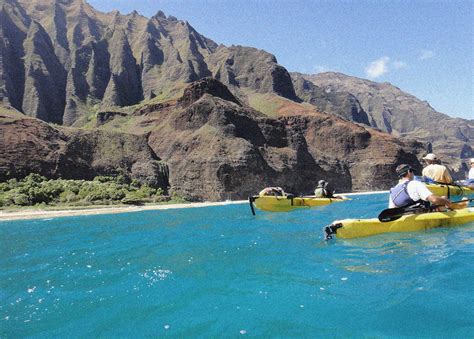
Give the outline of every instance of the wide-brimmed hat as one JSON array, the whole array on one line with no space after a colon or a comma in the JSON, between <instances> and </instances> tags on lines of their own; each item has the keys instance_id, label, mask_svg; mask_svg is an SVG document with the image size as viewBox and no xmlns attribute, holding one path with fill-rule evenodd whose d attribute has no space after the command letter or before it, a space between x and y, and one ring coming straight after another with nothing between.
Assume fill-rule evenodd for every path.
<instances>
[{"instance_id":1,"label":"wide-brimmed hat","mask_svg":"<svg viewBox=\"0 0 474 339\"><path fill-rule=\"evenodd\" d=\"M471 164L474 163L474 158L471 158L470 161Z\"/></svg>"},{"instance_id":2,"label":"wide-brimmed hat","mask_svg":"<svg viewBox=\"0 0 474 339\"><path fill-rule=\"evenodd\" d=\"M318 187L325 187L323 186L327 183L326 182L325 180L319 180L318 183Z\"/></svg>"},{"instance_id":3,"label":"wide-brimmed hat","mask_svg":"<svg viewBox=\"0 0 474 339\"><path fill-rule=\"evenodd\" d=\"M437 160L437 158L435 154L434 153L430 153L428 154L424 157L423 158L424 160L428 160L433 161Z\"/></svg>"},{"instance_id":4,"label":"wide-brimmed hat","mask_svg":"<svg viewBox=\"0 0 474 339\"><path fill-rule=\"evenodd\" d=\"M399 177L405 176L404 175L409 171L413 171L412 167L410 165L406 164L402 164L398 166L397 165L396 172Z\"/></svg>"}]
</instances>

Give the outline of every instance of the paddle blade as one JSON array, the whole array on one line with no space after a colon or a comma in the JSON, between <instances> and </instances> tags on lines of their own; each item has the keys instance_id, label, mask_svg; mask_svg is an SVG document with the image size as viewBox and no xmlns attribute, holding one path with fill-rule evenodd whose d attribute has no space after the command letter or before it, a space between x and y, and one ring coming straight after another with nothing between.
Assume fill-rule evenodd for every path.
<instances>
[{"instance_id":1,"label":"paddle blade","mask_svg":"<svg viewBox=\"0 0 474 339\"><path fill-rule=\"evenodd\" d=\"M382 211L378 216L379 221L384 222L388 222L393 221L398 219L406 213L406 210L403 208L390 208Z\"/></svg>"},{"instance_id":2,"label":"paddle blade","mask_svg":"<svg viewBox=\"0 0 474 339\"><path fill-rule=\"evenodd\" d=\"M457 202L455 202L451 203L450 208L451 209L463 209L468 207L469 205L469 200L467 198Z\"/></svg>"},{"instance_id":3,"label":"paddle blade","mask_svg":"<svg viewBox=\"0 0 474 339\"><path fill-rule=\"evenodd\" d=\"M434 206L429 207L417 205L409 207L391 208L384 210L380 213L378 217L379 221L383 222L387 222L396 220L403 216L403 215L416 214L432 212Z\"/></svg>"}]
</instances>

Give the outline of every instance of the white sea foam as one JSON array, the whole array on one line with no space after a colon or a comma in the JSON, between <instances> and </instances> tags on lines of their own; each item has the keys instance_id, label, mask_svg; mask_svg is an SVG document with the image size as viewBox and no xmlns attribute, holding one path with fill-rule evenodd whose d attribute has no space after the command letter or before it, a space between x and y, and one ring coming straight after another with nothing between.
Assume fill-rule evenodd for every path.
<instances>
[{"instance_id":1,"label":"white sea foam","mask_svg":"<svg viewBox=\"0 0 474 339\"><path fill-rule=\"evenodd\" d=\"M152 268L154 269L149 269L139 275L148 280L149 284L149 286L151 286L156 283L156 282L165 280L168 276L172 274L172 271L166 269L156 268Z\"/></svg>"}]
</instances>

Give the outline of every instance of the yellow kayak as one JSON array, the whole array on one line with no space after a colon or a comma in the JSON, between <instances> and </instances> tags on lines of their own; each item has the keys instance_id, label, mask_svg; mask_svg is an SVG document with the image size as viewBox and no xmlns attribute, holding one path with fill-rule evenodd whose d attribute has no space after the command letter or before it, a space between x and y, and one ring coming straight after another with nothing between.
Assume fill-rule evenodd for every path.
<instances>
[{"instance_id":1,"label":"yellow kayak","mask_svg":"<svg viewBox=\"0 0 474 339\"><path fill-rule=\"evenodd\" d=\"M286 212L291 211L297 209L308 208L327 205L336 202L340 202L345 201L350 199L342 196L331 198L317 198L309 196L301 197L294 197L290 195L286 196L263 196L257 195L249 198L251 204L253 203L257 208L264 211L277 212Z\"/></svg>"},{"instance_id":2,"label":"yellow kayak","mask_svg":"<svg viewBox=\"0 0 474 339\"><path fill-rule=\"evenodd\" d=\"M456 185L438 184L426 184L427 187L433 194L441 196L450 196L469 195L474 194L474 186L460 186Z\"/></svg>"},{"instance_id":3,"label":"yellow kayak","mask_svg":"<svg viewBox=\"0 0 474 339\"><path fill-rule=\"evenodd\" d=\"M352 238L365 237L383 233L402 232L409 232L425 230L440 227L447 227L459 225L474 221L474 207L444 212L435 212L405 215L396 220L387 222L381 222L378 218L368 219L347 219L335 221L330 225L325 227L324 230L327 239L330 239L334 233L338 238Z\"/></svg>"}]
</instances>

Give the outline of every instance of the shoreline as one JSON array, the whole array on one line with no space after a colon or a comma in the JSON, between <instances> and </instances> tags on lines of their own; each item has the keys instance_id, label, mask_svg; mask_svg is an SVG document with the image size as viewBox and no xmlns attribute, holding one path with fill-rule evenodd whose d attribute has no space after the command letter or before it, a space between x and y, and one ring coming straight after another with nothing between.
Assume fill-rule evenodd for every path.
<instances>
[{"instance_id":1,"label":"shoreline","mask_svg":"<svg viewBox=\"0 0 474 339\"><path fill-rule=\"evenodd\" d=\"M240 201L208 202L185 203L177 204L162 204L138 206L126 206L94 207L87 207L76 209L52 210L30 210L8 211L0 211L0 221L9 221L20 220L37 219L63 217L89 215L112 214L136 212L151 210L165 210L170 209L193 208L224 205L248 203L247 199Z\"/></svg>"},{"instance_id":2,"label":"shoreline","mask_svg":"<svg viewBox=\"0 0 474 339\"><path fill-rule=\"evenodd\" d=\"M15 211L0 211L0 222L7 221L37 219L89 215L112 214L135 212L154 210L180 209L183 208L194 208L235 204L241 204L248 203L248 200L240 200L238 201L208 202L180 203L181 204L162 204L138 206L119 206L93 207L93 206L75 209L69 209L53 210L55 209L38 210L28 209ZM352 196L355 195L363 195L387 193L389 191L377 191L373 192L340 193L336 195Z\"/></svg>"}]
</instances>

